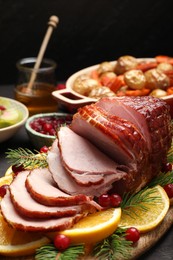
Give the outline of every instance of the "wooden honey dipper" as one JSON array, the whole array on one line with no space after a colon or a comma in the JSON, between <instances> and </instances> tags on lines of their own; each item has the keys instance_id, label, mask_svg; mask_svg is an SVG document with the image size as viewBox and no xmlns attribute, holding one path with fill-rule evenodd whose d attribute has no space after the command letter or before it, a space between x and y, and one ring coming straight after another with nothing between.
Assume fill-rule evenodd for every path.
<instances>
[{"instance_id":1,"label":"wooden honey dipper","mask_svg":"<svg viewBox=\"0 0 173 260\"><path fill-rule=\"evenodd\" d=\"M26 92L31 92L33 85L34 82L36 77L36 74L39 68L41 63L47 46L49 41L54 28L56 28L59 21L59 19L58 17L53 15L49 19L48 25L49 25L46 33L41 46L37 57L36 62L33 69L30 79L30 80L27 87Z\"/></svg>"}]
</instances>

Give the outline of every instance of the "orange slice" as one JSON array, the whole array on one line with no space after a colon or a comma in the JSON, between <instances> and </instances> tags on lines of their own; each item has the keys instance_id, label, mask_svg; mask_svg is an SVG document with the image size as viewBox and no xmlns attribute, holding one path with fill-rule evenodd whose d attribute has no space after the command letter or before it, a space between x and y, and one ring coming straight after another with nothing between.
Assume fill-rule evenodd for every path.
<instances>
[{"instance_id":1,"label":"orange slice","mask_svg":"<svg viewBox=\"0 0 173 260\"><path fill-rule=\"evenodd\" d=\"M40 234L18 231L9 226L5 221L2 215L0 213L0 255L11 256L22 256L31 255L35 253L36 249L44 245L49 243L51 241L46 237L45 237L41 234Z\"/></svg>"},{"instance_id":2,"label":"orange slice","mask_svg":"<svg viewBox=\"0 0 173 260\"><path fill-rule=\"evenodd\" d=\"M84 218L78 221L72 228L58 233L68 236L70 239L72 244L80 244L78 243L92 244L97 243L97 242L102 240L112 234L116 229L120 221L121 215L121 208L112 208L110 209L98 212L91 214ZM50 233L51 238L57 234L56 232L54 233Z\"/></svg>"},{"instance_id":3,"label":"orange slice","mask_svg":"<svg viewBox=\"0 0 173 260\"><path fill-rule=\"evenodd\" d=\"M127 227L135 227L142 233L144 233L154 229L155 228L161 223L167 213L169 209L170 203L170 201L165 191L161 186L157 185L156 187L152 188L153 190L152 196L158 197L159 199L156 203L156 201L151 203L143 204L143 205L147 207L146 211L141 210L139 207L134 208L136 207L129 208L128 213L129 214L125 214L123 211L122 213L122 218L121 216L120 226Z\"/></svg>"}]
</instances>

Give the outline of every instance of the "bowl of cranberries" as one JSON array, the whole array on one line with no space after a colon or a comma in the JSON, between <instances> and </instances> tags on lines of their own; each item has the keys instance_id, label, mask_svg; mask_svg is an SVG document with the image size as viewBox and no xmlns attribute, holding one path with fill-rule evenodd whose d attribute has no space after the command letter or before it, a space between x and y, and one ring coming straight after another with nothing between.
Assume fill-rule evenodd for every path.
<instances>
[{"instance_id":1,"label":"bowl of cranberries","mask_svg":"<svg viewBox=\"0 0 173 260\"><path fill-rule=\"evenodd\" d=\"M52 143L56 137L56 134L59 128L63 125L68 125L71 123L73 114L54 112L56 113L47 113L37 114L30 117L29 117L27 121L26 120L25 128L30 139L32 143L35 148L39 149L44 146L48 147L52 145Z\"/></svg>"}]
</instances>

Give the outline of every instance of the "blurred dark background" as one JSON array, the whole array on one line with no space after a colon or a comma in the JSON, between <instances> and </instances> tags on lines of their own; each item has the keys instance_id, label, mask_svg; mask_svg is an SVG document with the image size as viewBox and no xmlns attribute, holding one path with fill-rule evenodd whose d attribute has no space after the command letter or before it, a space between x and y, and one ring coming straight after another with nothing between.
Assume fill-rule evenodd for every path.
<instances>
[{"instance_id":1,"label":"blurred dark background","mask_svg":"<svg viewBox=\"0 0 173 260\"><path fill-rule=\"evenodd\" d=\"M0 84L10 84L16 82L16 61L22 58L37 56L41 44L47 28L47 23L50 16L55 15L59 16L60 22L56 30L54 31L45 54L46 57L54 59L58 65L56 73L57 75L57 80L64 81L73 73L82 68L107 60L115 60L120 56L128 54L137 57L154 57L155 55L162 54L173 56L173 39L172 35L173 21L173 0L67 0L30 0L26 1L18 0L0 0Z\"/></svg>"}]
</instances>

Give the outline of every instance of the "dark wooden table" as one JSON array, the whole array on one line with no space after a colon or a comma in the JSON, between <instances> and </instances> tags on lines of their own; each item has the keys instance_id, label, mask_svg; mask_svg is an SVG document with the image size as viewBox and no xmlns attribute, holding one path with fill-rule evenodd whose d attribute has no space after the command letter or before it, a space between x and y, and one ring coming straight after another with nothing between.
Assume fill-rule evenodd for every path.
<instances>
[{"instance_id":1,"label":"dark wooden table","mask_svg":"<svg viewBox=\"0 0 173 260\"><path fill-rule=\"evenodd\" d=\"M9 140L3 143L0 143L0 176L3 176L5 172L10 165L10 164L6 158L6 153L8 149L9 148L14 149L20 147L32 149L34 149L34 148L30 142L26 132L24 126L23 126L16 135ZM155 246L151 248L148 252L141 256L140 259L153 260L172 260L173 258L173 227L171 227L167 233L157 242ZM8 86L0 86L0 96L8 97L13 98L13 86L10 86L6 85Z\"/></svg>"}]
</instances>

